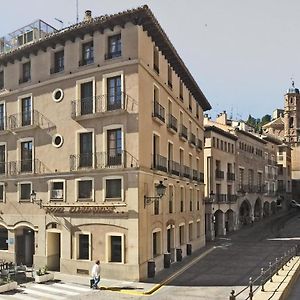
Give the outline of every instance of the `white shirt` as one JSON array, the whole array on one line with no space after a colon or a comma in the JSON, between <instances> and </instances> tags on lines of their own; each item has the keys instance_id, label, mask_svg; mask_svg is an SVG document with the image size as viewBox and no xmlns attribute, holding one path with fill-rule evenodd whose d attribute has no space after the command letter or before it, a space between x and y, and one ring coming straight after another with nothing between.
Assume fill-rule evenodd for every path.
<instances>
[{"instance_id":1,"label":"white shirt","mask_svg":"<svg viewBox=\"0 0 300 300\"><path fill-rule=\"evenodd\" d=\"M100 265L95 264L92 269L92 277L99 277L100 275L100 269L101 271Z\"/></svg>"}]
</instances>

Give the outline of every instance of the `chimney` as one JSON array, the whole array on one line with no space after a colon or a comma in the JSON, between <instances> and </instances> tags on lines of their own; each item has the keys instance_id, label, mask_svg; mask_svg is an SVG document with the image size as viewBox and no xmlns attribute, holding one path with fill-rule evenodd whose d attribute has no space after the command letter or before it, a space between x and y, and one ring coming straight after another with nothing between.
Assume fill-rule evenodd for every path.
<instances>
[{"instance_id":1,"label":"chimney","mask_svg":"<svg viewBox=\"0 0 300 300\"><path fill-rule=\"evenodd\" d=\"M84 22L88 22L92 20L92 14L91 10L86 10L85 12L84 21L83 19Z\"/></svg>"},{"instance_id":2,"label":"chimney","mask_svg":"<svg viewBox=\"0 0 300 300\"><path fill-rule=\"evenodd\" d=\"M223 125L227 125L227 115L226 111L224 111L218 115L216 121L218 123Z\"/></svg>"}]
</instances>

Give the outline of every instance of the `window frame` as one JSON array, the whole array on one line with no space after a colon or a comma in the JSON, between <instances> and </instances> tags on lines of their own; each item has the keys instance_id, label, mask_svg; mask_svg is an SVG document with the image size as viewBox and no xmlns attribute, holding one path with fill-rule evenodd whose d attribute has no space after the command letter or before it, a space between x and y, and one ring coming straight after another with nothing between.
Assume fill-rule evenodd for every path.
<instances>
[{"instance_id":1,"label":"window frame","mask_svg":"<svg viewBox=\"0 0 300 300\"><path fill-rule=\"evenodd\" d=\"M66 180L64 179L52 179L48 181L48 201L51 202L66 202ZM52 188L53 183L57 183L58 182L62 182L63 184L63 197L64 198L60 199L51 198L51 194Z\"/></svg>"},{"instance_id":2,"label":"window frame","mask_svg":"<svg viewBox=\"0 0 300 300\"><path fill-rule=\"evenodd\" d=\"M125 264L125 254L126 256L125 249L125 235L124 233L114 232L108 232L110 233L106 233L106 252L105 250L106 256L106 261L107 263L118 264ZM111 259L111 237L113 236L120 236L121 238L121 261L119 262L112 262Z\"/></svg>"},{"instance_id":3,"label":"window frame","mask_svg":"<svg viewBox=\"0 0 300 300\"><path fill-rule=\"evenodd\" d=\"M83 261L91 261L92 255L92 234L91 232L81 231L79 232L75 232L75 256L76 260ZM89 258L87 259L83 259L79 258L79 236L81 235L87 235L89 238L89 250L88 248Z\"/></svg>"},{"instance_id":4,"label":"window frame","mask_svg":"<svg viewBox=\"0 0 300 300\"><path fill-rule=\"evenodd\" d=\"M2 199L3 197L2 201L0 198L0 203L6 203L6 183L4 182L0 182L0 186L4 187L3 188Z\"/></svg>"},{"instance_id":5,"label":"window frame","mask_svg":"<svg viewBox=\"0 0 300 300\"><path fill-rule=\"evenodd\" d=\"M90 202L94 202L95 200L95 195L94 182L94 178L92 177L82 177L80 178L76 178L75 181L75 202L83 202L81 203ZM79 182L81 182L82 181L92 181L92 191L91 189L92 198L79 198Z\"/></svg>"},{"instance_id":6,"label":"window frame","mask_svg":"<svg viewBox=\"0 0 300 300\"><path fill-rule=\"evenodd\" d=\"M125 198L124 183L124 177L119 175L115 175L117 176L107 176L103 177L103 194L102 196L103 202L125 202ZM107 188L107 181L110 180L117 180L115 179L121 180L121 198L106 198Z\"/></svg>"},{"instance_id":7,"label":"window frame","mask_svg":"<svg viewBox=\"0 0 300 300\"><path fill-rule=\"evenodd\" d=\"M30 186L30 194L33 189L33 185L31 181L23 181L18 183L18 202L21 203L31 203L33 202L31 198L31 196L29 196L29 199L21 199L21 194L22 194L21 190L21 186L27 184L31 185Z\"/></svg>"}]
</instances>

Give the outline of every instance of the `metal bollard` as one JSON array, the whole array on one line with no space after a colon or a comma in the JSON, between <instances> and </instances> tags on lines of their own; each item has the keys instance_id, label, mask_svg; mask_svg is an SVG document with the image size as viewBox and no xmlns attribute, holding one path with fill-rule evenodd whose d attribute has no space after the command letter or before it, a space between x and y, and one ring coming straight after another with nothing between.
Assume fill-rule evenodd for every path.
<instances>
[{"instance_id":1,"label":"metal bollard","mask_svg":"<svg viewBox=\"0 0 300 300\"><path fill-rule=\"evenodd\" d=\"M272 272L272 264L270 261L269 263L270 277L270 282L273 282L272 275L273 275Z\"/></svg>"},{"instance_id":2,"label":"metal bollard","mask_svg":"<svg viewBox=\"0 0 300 300\"><path fill-rule=\"evenodd\" d=\"M276 263L275 261L276 267L276 275L279 275L278 270L279 272L279 268L278 259L276 256Z\"/></svg>"},{"instance_id":3,"label":"metal bollard","mask_svg":"<svg viewBox=\"0 0 300 300\"><path fill-rule=\"evenodd\" d=\"M231 292L230 298L229 296L229 300L236 300L236 296L235 295L234 296L235 292L233 289Z\"/></svg>"},{"instance_id":4,"label":"metal bollard","mask_svg":"<svg viewBox=\"0 0 300 300\"><path fill-rule=\"evenodd\" d=\"M281 257L282 265L281 269L284 270L284 257Z\"/></svg>"},{"instance_id":5,"label":"metal bollard","mask_svg":"<svg viewBox=\"0 0 300 300\"><path fill-rule=\"evenodd\" d=\"M253 300L253 286L252 277L250 277L249 280L249 285L250 289L249 294L249 300Z\"/></svg>"},{"instance_id":6,"label":"metal bollard","mask_svg":"<svg viewBox=\"0 0 300 300\"><path fill-rule=\"evenodd\" d=\"M262 285L261 291L264 291L264 277L263 279L264 272L264 268L261 268L261 287Z\"/></svg>"}]
</instances>

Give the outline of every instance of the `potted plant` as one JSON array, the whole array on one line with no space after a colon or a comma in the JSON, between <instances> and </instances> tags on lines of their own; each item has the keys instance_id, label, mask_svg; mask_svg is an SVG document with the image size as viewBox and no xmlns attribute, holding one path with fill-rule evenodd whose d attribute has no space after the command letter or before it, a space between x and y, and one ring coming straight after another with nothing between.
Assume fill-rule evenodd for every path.
<instances>
[{"instance_id":1,"label":"potted plant","mask_svg":"<svg viewBox=\"0 0 300 300\"><path fill-rule=\"evenodd\" d=\"M36 272L35 277L35 281L36 283L40 283L52 280L54 280L54 274L48 272L48 267L46 266L42 267L44 268L39 268Z\"/></svg>"},{"instance_id":2,"label":"potted plant","mask_svg":"<svg viewBox=\"0 0 300 300\"><path fill-rule=\"evenodd\" d=\"M0 278L0 293L2 293L12 290L17 289L17 282L11 280L9 275L6 276L2 278Z\"/></svg>"}]
</instances>

